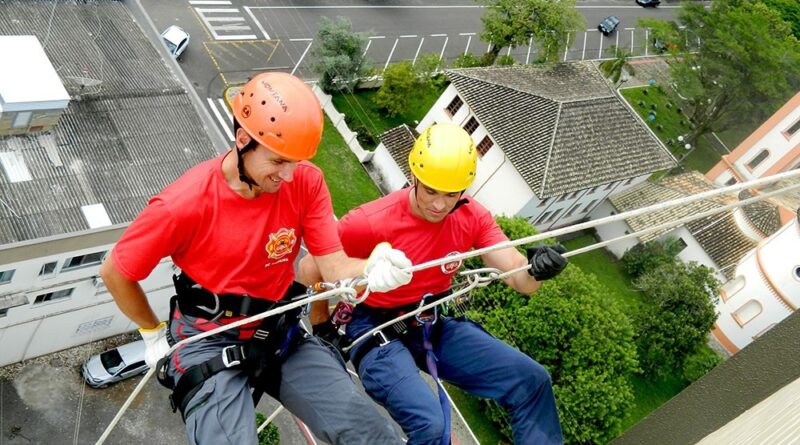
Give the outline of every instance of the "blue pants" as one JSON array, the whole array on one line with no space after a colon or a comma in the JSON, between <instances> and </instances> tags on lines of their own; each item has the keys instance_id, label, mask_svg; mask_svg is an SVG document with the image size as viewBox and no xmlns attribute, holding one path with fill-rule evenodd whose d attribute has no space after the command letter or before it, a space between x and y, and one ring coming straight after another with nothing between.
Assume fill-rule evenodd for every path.
<instances>
[{"instance_id":1,"label":"blue pants","mask_svg":"<svg viewBox=\"0 0 800 445\"><path fill-rule=\"evenodd\" d=\"M508 411L511 417L514 442L521 445L562 444L563 440L549 374L542 366L529 357L489 334L474 322L461 318L439 317L439 330L433 336L433 350L438 359L437 367L440 378L453 384L476 396L493 399ZM360 362L358 372L367 393L385 407L407 435L409 445L438 444L443 432L443 415L436 395L420 376L419 369L425 369L421 329L412 329L403 341L394 340L382 347L375 347L364 355ZM347 328L348 337L356 338L381 322L358 308ZM361 342L354 349L364 346Z\"/></svg>"},{"instance_id":2,"label":"blue pants","mask_svg":"<svg viewBox=\"0 0 800 445\"><path fill-rule=\"evenodd\" d=\"M358 390L347 371L340 355L312 336L304 336L296 348L282 364L279 401L291 412L302 420L316 436L331 444L393 444L402 445L402 441L388 420L380 415L372 402ZM255 411L247 376L241 368L232 368L216 374L204 382L199 391L191 398L186 411L186 430L188 442L193 445L204 444L257 445ZM238 328L181 347L173 354L168 371L176 383L184 370L219 355L224 347L243 343L238 337ZM199 334L194 317L185 316L171 321L170 327L172 335L177 340ZM208 322L209 327L217 327L216 323Z\"/></svg>"}]
</instances>

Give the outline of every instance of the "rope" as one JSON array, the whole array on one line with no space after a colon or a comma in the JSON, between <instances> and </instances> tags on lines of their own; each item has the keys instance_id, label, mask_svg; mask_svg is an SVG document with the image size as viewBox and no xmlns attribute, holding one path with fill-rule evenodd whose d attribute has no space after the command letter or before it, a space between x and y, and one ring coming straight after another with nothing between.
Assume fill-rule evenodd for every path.
<instances>
[{"instance_id":1,"label":"rope","mask_svg":"<svg viewBox=\"0 0 800 445\"><path fill-rule=\"evenodd\" d=\"M282 412L284 408L283 405L279 405L271 415L259 426L257 430L257 434L260 434L268 425L271 422L276 418L278 414Z\"/></svg>"}]
</instances>

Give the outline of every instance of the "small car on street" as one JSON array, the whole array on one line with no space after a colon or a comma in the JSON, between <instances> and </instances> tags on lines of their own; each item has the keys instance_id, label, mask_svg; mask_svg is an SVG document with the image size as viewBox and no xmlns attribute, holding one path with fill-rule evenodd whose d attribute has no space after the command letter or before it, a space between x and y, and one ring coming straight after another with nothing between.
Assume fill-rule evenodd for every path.
<instances>
[{"instance_id":1,"label":"small car on street","mask_svg":"<svg viewBox=\"0 0 800 445\"><path fill-rule=\"evenodd\" d=\"M620 22L619 17L615 16L608 16L600 22L598 26L598 30L605 36L609 35L616 29Z\"/></svg>"},{"instance_id":2,"label":"small car on street","mask_svg":"<svg viewBox=\"0 0 800 445\"><path fill-rule=\"evenodd\" d=\"M636 3L644 7L655 7L659 5L661 1L662 0L636 0Z\"/></svg>"},{"instance_id":3,"label":"small car on street","mask_svg":"<svg viewBox=\"0 0 800 445\"><path fill-rule=\"evenodd\" d=\"M83 363L82 372L85 382L90 386L96 388L103 388L109 385L134 376L146 373L148 368L145 362L145 341L139 340L92 356Z\"/></svg>"},{"instance_id":4,"label":"small car on street","mask_svg":"<svg viewBox=\"0 0 800 445\"><path fill-rule=\"evenodd\" d=\"M180 27L176 25L171 25L161 33L161 37L170 53L175 59L179 59L187 47L191 37Z\"/></svg>"}]
</instances>

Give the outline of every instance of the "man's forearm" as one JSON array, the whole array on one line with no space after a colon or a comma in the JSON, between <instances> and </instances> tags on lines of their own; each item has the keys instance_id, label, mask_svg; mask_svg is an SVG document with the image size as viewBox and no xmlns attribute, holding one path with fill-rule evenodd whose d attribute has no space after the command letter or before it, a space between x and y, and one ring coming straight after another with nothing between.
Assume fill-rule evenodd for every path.
<instances>
[{"instance_id":1,"label":"man's forearm","mask_svg":"<svg viewBox=\"0 0 800 445\"><path fill-rule=\"evenodd\" d=\"M110 257L102 264L100 272L101 278L114 299L116 304L125 315L135 323L142 328L149 329L154 328L160 323L148 302L144 292L138 282L129 280L123 276L117 269Z\"/></svg>"}]
</instances>

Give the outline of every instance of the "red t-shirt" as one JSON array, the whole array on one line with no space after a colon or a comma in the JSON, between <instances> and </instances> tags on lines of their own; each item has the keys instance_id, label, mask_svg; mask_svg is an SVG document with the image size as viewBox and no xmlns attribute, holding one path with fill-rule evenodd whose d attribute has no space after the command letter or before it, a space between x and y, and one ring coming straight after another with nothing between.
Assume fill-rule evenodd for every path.
<instances>
[{"instance_id":1,"label":"red t-shirt","mask_svg":"<svg viewBox=\"0 0 800 445\"><path fill-rule=\"evenodd\" d=\"M352 257L367 258L378 243L388 241L393 247L402 251L415 265L452 254L464 253L474 248L483 248L508 240L495 221L490 212L467 195L462 196L468 201L438 223L431 223L413 214L410 205L411 188L405 188L352 210L339 221L338 228L340 237L346 253ZM435 294L447 290L462 263L456 262L415 272L410 283L387 293L372 293L364 303L373 307L394 307L417 302L427 293Z\"/></svg>"},{"instance_id":2,"label":"red t-shirt","mask_svg":"<svg viewBox=\"0 0 800 445\"><path fill-rule=\"evenodd\" d=\"M325 255L341 249L329 193L320 170L309 162L300 162L294 172L293 181L283 183L277 193L264 193L253 199L242 198L228 186L221 169L222 162L227 153L195 166L153 198L127 229L112 251L113 261L122 274L129 279L138 281L147 277L163 257L171 256L174 263L199 284L216 293L244 294L275 301L280 299L294 278L293 262L299 252L301 238L312 255Z\"/></svg>"}]
</instances>

